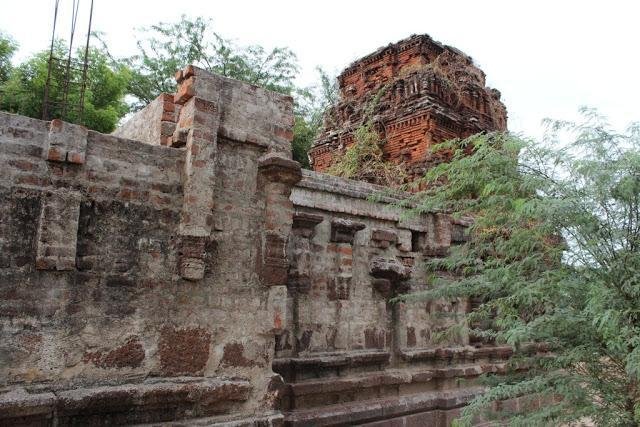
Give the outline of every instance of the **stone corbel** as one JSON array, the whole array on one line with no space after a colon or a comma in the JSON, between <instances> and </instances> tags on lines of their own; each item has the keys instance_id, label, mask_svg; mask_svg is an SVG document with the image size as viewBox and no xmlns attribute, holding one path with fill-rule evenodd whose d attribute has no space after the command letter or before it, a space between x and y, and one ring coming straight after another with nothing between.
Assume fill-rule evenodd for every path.
<instances>
[{"instance_id":1,"label":"stone corbel","mask_svg":"<svg viewBox=\"0 0 640 427\"><path fill-rule=\"evenodd\" d=\"M365 228L365 224L358 222L342 219L333 219L331 222L331 228L330 241L337 243L348 243L353 244L355 233Z\"/></svg>"},{"instance_id":2,"label":"stone corbel","mask_svg":"<svg viewBox=\"0 0 640 427\"><path fill-rule=\"evenodd\" d=\"M314 236L315 232L315 228L318 224L322 222L324 218L320 215L302 212L298 212L294 214L293 221L293 228L298 231L301 236L310 239Z\"/></svg>"},{"instance_id":3,"label":"stone corbel","mask_svg":"<svg viewBox=\"0 0 640 427\"><path fill-rule=\"evenodd\" d=\"M284 154L277 152L272 152L267 154L266 154L258 159L258 165L260 176L265 179L267 183L281 183L293 187L302 177L301 167L299 163L284 156Z\"/></svg>"},{"instance_id":4,"label":"stone corbel","mask_svg":"<svg viewBox=\"0 0 640 427\"><path fill-rule=\"evenodd\" d=\"M372 286L386 299L407 292L409 288L405 282L408 280L411 274L411 269L394 258L373 257L370 261L369 268L369 274L373 277Z\"/></svg>"}]
</instances>

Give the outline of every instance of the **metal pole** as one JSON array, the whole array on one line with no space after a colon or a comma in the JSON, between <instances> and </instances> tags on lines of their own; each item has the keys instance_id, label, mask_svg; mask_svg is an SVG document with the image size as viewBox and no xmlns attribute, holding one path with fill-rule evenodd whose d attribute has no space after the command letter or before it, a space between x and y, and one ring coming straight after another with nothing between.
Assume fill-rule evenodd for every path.
<instances>
[{"instance_id":1,"label":"metal pole","mask_svg":"<svg viewBox=\"0 0 640 427\"><path fill-rule=\"evenodd\" d=\"M43 100L42 115L42 120L49 120L48 111L49 93L51 74L52 70L53 54L55 35L59 2L59 0L55 0L54 16L53 29L51 41L50 54L48 62L48 70Z\"/></svg>"},{"instance_id":2,"label":"metal pole","mask_svg":"<svg viewBox=\"0 0 640 427\"><path fill-rule=\"evenodd\" d=\"M94 1L91 0L90 8L89 21L85 51L83 71L81 88L80 97L79 116L80 122L82 122L84 110L84 100L86 87L87 83L88 61L88 54L90 39L92 23L92 18Z\"/></svg>"},{"instance_id":3,"label":"metal pole","mask_svg":"<svg viewBox=\"0 0 640 427\"><path fill-rule=\"evenodd\" d=\"M71 30L67 61L65 78L64 79L64 88L62 106L62 115L61 119L66 119L67 108L68 100L69 84L71 76L71 61L73 46L73 42L78 13L79 4L80 0L73 0L72 9L72 13Z\"/></svg>"}]
</instances>

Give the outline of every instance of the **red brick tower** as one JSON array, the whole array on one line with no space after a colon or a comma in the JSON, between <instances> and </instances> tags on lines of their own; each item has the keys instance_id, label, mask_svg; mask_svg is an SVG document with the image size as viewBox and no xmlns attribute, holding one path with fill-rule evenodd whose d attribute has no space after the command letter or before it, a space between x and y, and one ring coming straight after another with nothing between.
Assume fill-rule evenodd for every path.
<instances>
[{"instance_id":1,"label":"red brick tower","mask_svg":"<svg viewBox=\"0 0 640 427\"><path fill-rule=\"evenodd\" d=\"M506 130L507 112L500 99L500 91L485 87L485 74L473 62L471 58L455 48L436 42L427 35L415 35L380 49L350 65L338 78L340 93L340 101L326 112L322 131L309 153L313 169L320 172L326 169L353 143L353 131L362 124L367 107L373 105L372 120L385 143L382 148L386 159L396 163L404 163L410 179L421 176L429 166L438 160L428 150L432 144L453 138L463 138L482 131ZM380 93L380 99L376 104L371 100Z\"/></svg>"}]
</instances>

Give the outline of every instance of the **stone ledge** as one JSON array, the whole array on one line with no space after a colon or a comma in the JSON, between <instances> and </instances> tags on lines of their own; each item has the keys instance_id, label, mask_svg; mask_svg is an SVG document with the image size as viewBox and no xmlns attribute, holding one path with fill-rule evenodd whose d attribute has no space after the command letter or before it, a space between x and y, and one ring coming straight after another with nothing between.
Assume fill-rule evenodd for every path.
<instances>
[{"instance_id":1,"label":"stone ledge","mask_svg":"<svg viewBox=\"0 0 640 427\"><path fill-rule=\"evenodd\" d=\"M463 406L476 396L483 391L480 387L464 390L432 392L391 398L378 399L355 403L326 406L320 409L302 410L285 413L285 423L289 426L313 426L344 425L389 419L411 414L431 411L455 409Z\"/></svg>"},{"instance_id":2,"label":"stone ledge","mask_svg":"<svg viewBox=\"0 0 640 427\"><path fill-rule=\"evenodd\" d=\"M183 422L171 422L171 427L202 426L239 427L279 427L283 426L284 420L284 416L279 412L274 412L265 414L256 414L245 416L221 416L193 419ZM138 427L147 426L155 426L155 424L139 424Z\"/></svg>"},{"instance_id":3,"label":"stone ledge","mask_svg":"<svg viewBox=\"0 0 640 427\"><path fill-rule=\"evenodd\" d=\"M367 200L375 196L379 196L380 202L387 203L398 203L411 196L411 194L391 189L387 187L354 180L346 179L308 170L302 170L302 179L296 186L337 194L340 194L355 198L363 199Z\"/></svg>"},{"instance_id":4,"label":"stone ledge","mask_svg":"<svg viewBox=\"0 0 640 427\"><path fill-rule=\"evenodd\" d=\"M425 349L407 349L401 350L401 355L402 359L409 362L448 360L465 361L471 361L483 358L508 359L513 353L513 349L509 346L473 347L467 346L465 347L456 347Z\"/></svg>"},{"instance_id":5,"label":"stone ledge","mask_svg":"<svg viewBox=\"0 0 640 427\"><path fill-rule=\"evenodd\" d=\"M290 358L286 358L274 359L273 364L274 371L280 373L288 369L316 369L340 367L356 367L360 366L384 364L388 363L390 357L390 353L386 351L380 351L378 352L355 352L335 354L321 354L313 356Z\"/></svg>"},{"instance_id":6,"label":"stone ledge","mask_svg":"<svg viewBox=\"0 0 640 427\"><path fill-rule=\"evenodd\" d=\"M506 369L505 363L487 363L483 364L437 368L416 372L396 371L388 371L353 377L330 377L320 380L309 380L289 385L292 398L314 395L322 395L330 393L355 392L368 388L388 386L411 385L428 383L432 381L453 378L471 378L487 373L504 373Z\"/></svg>"},{"instance_id":7,"label":"stone ledge","mask_svg":"<svg viewBox=\"0 0 640 427\"><path fill-rule=\"evenodd\" d=\"M0 395L0 424L22 421L27 419L31 422L77 423L82 424L89 421L98 425L155 422L213 415L227 412L234 403L247 401L252 388L248 381L240 380L198 380L177 378L172 381L162 381L76 389L57 391L44 391L31 393L23 389L16 389Z\"/></svg>"}]
</instances>

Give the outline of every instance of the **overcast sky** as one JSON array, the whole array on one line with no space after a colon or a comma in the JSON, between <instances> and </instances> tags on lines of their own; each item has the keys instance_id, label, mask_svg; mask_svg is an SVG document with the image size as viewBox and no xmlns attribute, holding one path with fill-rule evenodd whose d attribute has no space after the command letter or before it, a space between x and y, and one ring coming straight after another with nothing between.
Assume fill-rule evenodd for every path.
<instances>
[{"instance_id":1,"label":"overcast sky","mask_svg":"<svg viewBox=\"0 0 640 427\"><path fill-rule=\"evenodd\" d=\"M181 14L213 18L216 32L241 44L259 44L265 47L287 46L297 54L301 68L300 85L313 83L317 65L337 74L352 61L382 46L414 34L427 33L437 40L456 47L471 56L486 73L488 84L500 90L509 113L509 129L535 137L540 136L542 118L572 119L581 105L596 107L620 129L640 116L640 2L633 0L581 1L513 0L363 1L331 0L309 1L253 1L227 0L223 1L129 0L95 0L93 29L105 32L112 53L125 56L135 52L135 28L163 21L178 20ZM47 47L50 41L54 0L1 0L0 29L12 35L20 44L19 60L36 51ZM67 30L72 0L60 0L59 27ZM80 17L87 16L90 0L80 0ZM86 31L86 23L78 22L80 33Z\"/></svg>"}]
</instances>

